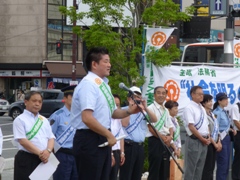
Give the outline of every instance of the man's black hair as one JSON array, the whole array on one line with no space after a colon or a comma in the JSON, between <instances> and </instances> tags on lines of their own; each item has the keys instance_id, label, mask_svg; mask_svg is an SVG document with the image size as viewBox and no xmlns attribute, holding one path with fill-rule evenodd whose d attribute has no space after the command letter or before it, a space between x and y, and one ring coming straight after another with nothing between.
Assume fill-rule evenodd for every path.
<instances>
[{"instance_id":1,"label":"man's black hair","mask_svg":"<svg viewBox=\"0 0 240 180\"><path fill-rule=\"evenodd\" d=\"M96 47L91 49L89 49L91 50L87 53L85 61L85 66L88 71L91 71L91 66L93 61L97 62L98 63L101 59L103 54L104 55L108 55L109 53L109 51L104 47Z\"/></svg>"}]
</instances>

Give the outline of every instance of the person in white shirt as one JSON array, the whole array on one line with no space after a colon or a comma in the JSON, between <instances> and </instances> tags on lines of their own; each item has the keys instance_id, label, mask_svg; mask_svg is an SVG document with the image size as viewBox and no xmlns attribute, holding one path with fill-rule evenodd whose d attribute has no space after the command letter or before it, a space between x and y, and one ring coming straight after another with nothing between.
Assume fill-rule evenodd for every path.
<instances>
[{"instance_id":1,"label":"person in white shirt","mask_svg":"<svg viewBox=\"0 0 240 180\"><path fill-rule=\"evenodd\" d=\"M180 158L181 152L181 143L180 130L180 126L176 117L178 113L178 103L176 101L170 100L165 103L165 107L168 109L172 122L174 126L173 127L173 133L174 131L173 138L173 142L175 143L171 144L171 147L174 151L174 155L178 157L179 158Z\"/></svg>"},{"instance_id":2,"label":"person in white shirt","mask_svg":"<svg viewBox=\"0 0 240 180\"><path fill-rule=\"evenodd\" d=\"M124 164L125 160L124 145L124 139L119 140L121 141L117 141L117 143L113 146L112 147L112 156L114 156L115 164L112 163L112 166L110 176L110 180L117 180L118 170L119 172L119 167ZM111 131L112 133L116 138L125 134L124 133L122 126L121 119L112 119L111 124ZM113 95L117 108L121 108L121 102L120 98L117 94L113 94Z\"/></svg>"},{"instance_id":3,"label":"person in white shirt","mask_svg":"<svg viewBox=\"0 0 240 180\"><path fill-rule=\"evenodd\" d=\"M236 129L236 135L234 137L234 155L232 167L232 179L235 180L240 180L240 173L239 169L240 165L240 102L238 102L231 108L230 112L232 120L233 120L234 125L233 127L235 131ZM240 97L240 91L238 91L238 100Z\"/></svg>"},{"instance_id":4,"label":"person in white shirt","mask_svg":"<svg viewBox=\"0 0 240 180\"><path fill-rule=\"evenodd\" d=\"M207 153L207 148L210 143L208 124L207 115L205 110L201 104L203 100L203 92L202 87L198 86L193 86L190 91L190 96L191 94L192 99L185 109L184 108L183 117L184 124L187 132L185 147L184 162L184 179L189 180L201 180L202 174Z\"/></svg>"},{"instance_id":5,"label":"person in white shirt","mask_svg":"<svg viewBox=\"0 0 240 180\"><path fill-rule=\"evenodd\" d=\"M34 170L41 162L47 163L51 152L52 152L54 144L54 140L55 138L52 132L51 127L48 120L44 117L39 114L39 112L42 106L42 96L40 92L34 91L30 91L25 97L24 101L26 108L23 113L16 118L13 123L13 129L14 139L16 142L19 150L16 155L14 161L14 180L22 180L29 179L29 176Z\"/></svg>"},{"instance_id":6,"label":"person in white shirt","mask_svg":"<svg viewBox=\"0 0 240 180\"><path fill-rule=\"evenodd\" d=\"M164 103L167 96L167 91L164 87L160 86L156 86L154 90L154 102L149 106L148 107L157 117L158 122L152 124L155 128L157 130L158 136L152 128L148 124L149 133L147 134L148 140L148 145L149 173L148 180L167 180L169 177L170 171L169 173L170 159L170 152L163 146L167 145L166 146L170 147L173 139L173 126L169 113L168 109L164 107ZM160 137L165 144L165 145L161 142L159 138Z\"/></svg>"},{"instance_id":7,"label":"person in white shirt","mask_svg":"<svg viewBox=\"0 0 240 180\"><path fill-rule=\"evenodd\" d=\"M202 175L202 180L213 180L213 172L215 167L216 159L216 153L222 150L222 146L219 133L219 125L217 120L212 112L213 104L213 100L212 102L213 97L212 96L208 94L204 94L204 97L202 102L201 103L204 108L205 108L207 115L207 116L209 123L210 139L211 143L208 147L208 149L205 163Z\"/></svg>"}]
</instances>

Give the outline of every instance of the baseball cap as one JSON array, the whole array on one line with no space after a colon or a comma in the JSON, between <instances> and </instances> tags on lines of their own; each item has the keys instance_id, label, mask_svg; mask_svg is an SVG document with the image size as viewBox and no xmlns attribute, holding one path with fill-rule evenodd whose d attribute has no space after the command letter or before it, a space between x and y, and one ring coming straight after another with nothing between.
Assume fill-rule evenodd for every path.
<instances>
[{"instance_id":1,"label":"baseball cap","mask_svg":"<svg viewBox=\"0 0 240 180\"><path fill-rule=\"evenodd\" d=\"M142 94L140 88L135 86L133 86L129 89L132 91L136 93Z\"/></svg>"},{"instance_id":2,"label":"baseball cap","mask_svg":"<svg viewBox=\"0 0 240 180\"><path fill-rule=\"evenodd\" d=\"M226 93L223 93L221 92L216 95L216 99L217 101L220 100L227 99L228 97Z\"/></svg>"}]
</instances>

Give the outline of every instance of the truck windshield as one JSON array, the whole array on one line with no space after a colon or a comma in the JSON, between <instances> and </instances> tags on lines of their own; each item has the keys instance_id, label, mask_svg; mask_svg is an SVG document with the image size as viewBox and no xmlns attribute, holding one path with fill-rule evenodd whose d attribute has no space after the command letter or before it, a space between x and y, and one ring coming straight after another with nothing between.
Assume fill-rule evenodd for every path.
<instances>
[{"instance_id":1,"label":"truck windshield","mask_svg":"<svg viewBox=\"0 0 240 180\"><path fill-rule=\"evenodd\" d=\"M207 45L207 46L202 45L196 46L196 45L194 46L189 46L185 48L185 52L183 54L183 62L192 62L209 63L222 63L223 61L224 54L223 53L224 51L223 46L211 46Z\"/></svg>"}]
</instances>

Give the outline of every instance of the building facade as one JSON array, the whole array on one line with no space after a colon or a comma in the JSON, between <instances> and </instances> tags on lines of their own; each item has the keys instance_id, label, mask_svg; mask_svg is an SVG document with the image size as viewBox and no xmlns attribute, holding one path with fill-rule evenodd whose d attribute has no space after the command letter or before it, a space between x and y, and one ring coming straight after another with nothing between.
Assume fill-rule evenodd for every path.
<instances>
[{"instance_id":1,"label":"building facade","mask_svg":"<svg viewBox=\"0 0 240 180\"><path fill-rule=\"evenodd\" d=\"M0 5L0 17L1 21L0 28L0 92L4 92L6 99L12 101L16 100L17 89L21 89L27 91L30 87L53 88L60 88L65 85L61 83L70 83L72 72L72 26L66 26L65 17L60 14L59 10L59 6L67 4L65 0L22 0L18 1L14 0L3 0ZM77 59L76 72L78 80L86 74L82 66L81 49L81 41L76 39L79 51ZM63 43L63 54L56 54L56 42L61 40Z\"/></svg>"}]
</instances>

